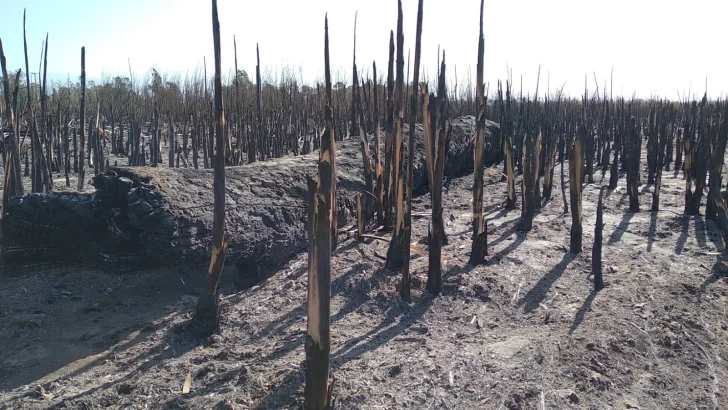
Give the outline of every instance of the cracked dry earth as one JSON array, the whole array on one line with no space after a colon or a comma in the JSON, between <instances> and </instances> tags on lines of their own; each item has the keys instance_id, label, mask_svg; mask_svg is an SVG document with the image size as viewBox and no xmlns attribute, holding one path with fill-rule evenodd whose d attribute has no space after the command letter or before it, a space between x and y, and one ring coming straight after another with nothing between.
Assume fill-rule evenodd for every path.
<instances>
[{"instance_id":1,"label":"cracked dry earth","mask_svg":"<svg viewBox=\"0 0 728 410\"><path fill-rule=\"evenodd\" d=\"M414 290L412 303L405 303L396 294L400 275L383 270L386 244L380 241L358 243L349 229L332 258L332 365L336 409L712 409L728 407L728 264L718 252L725 247L713 221L682 215L684 184L681 173L664 172L660 212L629 213L623 178L618 189L605 197L603 262L607 287L595 294L589 273L598 186L608 182L598 172L584 190L584 251L578 255L568 254L571 214L564 214L557 167L554 197L537 213L531 233L516 232L520 211L504 211L505 184L497 166L486 171L485 205L489 229L489 257L483 266L469 267L472 175L450 180L444 199L448 245L443 248L443 294L433 298L424 291L428 258L415 255L412 266ZM192 275L176 270L101 272L91 266L64 267L5 273L0 280L0 408L298 409L303 404L306 283L307 256L302 253L271 277L244 291L235 292L227 268L221 287L222 322L220 332L208 340L196 341L185 332L206 267L191 268ZM413 242L425 250L429 196L416 197ZM650 207L652 186L640 186L642 210ZM191 392L181 394L186 376L191 376Z\"/></svg>"}]
</instances>

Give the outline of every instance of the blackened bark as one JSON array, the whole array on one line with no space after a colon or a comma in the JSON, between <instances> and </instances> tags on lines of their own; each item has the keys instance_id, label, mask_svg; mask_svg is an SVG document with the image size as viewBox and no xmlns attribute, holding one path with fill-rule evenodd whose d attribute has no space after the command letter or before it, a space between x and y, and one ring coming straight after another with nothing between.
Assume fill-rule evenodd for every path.
<instances>
[{"instance_id":1,"label":"blackened bark","mask_svg":"<svg viewBox=\"0 0 728 410\"><path fill-rule=\"evenodd\" d=\"M592 273L594 276L594 282L595 290L597 291L601 290L604 286L602 272L602 253L603 231L603 197L605 186L600 189L596 215L595 236L592 252Z\"/></svg>"}]
</instances>

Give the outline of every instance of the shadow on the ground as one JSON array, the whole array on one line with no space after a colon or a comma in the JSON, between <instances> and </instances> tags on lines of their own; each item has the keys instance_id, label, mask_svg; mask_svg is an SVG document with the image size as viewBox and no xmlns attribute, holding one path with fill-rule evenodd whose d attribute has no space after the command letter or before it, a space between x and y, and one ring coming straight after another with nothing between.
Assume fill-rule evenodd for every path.
<instances>
[{"instance_id":1,"label":"shadow on the ground","mask_svg":"<svg viewBox=\"0 0 728 410\"><path fill-rule=\"evenodd\" d=\"M624 233L627 229L629 225L631 219L633 218L634 214L633 212L628 212L623 215L621 222L614 230L608 241L608 244L618 243L621 239Z\"/></svg>"},{"instance_id":2,"label":"shadow on the ground","mask_svg":"<svg viewBox=\"0 0 728 410\"><path fill-rule=\"evenodd\" d=\"M647 252L651 252L652 251L652 247L655 240L654 236L655 236L656 232L657 212L651 212L650 219L650 225L648 235Z\"/></svg>"},{"instance_id":3,"label":"shadow on the ground","mask_svg":"<svg viewBox=\"0 0 728 410\"><path fill-rule=\"evenodd\" d=\"M706 225L705 221L702 216L695 216L694 221L694 225L695 237L698 245L702 248L706 247L707 243L706 236Z\"/></svg>"},{"instance_id":4,"label":"shadow on the ground","mask_svg":"<svg viewBox=\"0 0 728 410\"><path fill-rule=\"evenodd\" d=\"M196 347L202 342L190 335L184 327L186 323L181 326L175 328L171 328L164 336L163 344L169 348L163 349L148 349L134 358L126 362L136 366L133 370L127 371L122 378L107 382L100 385L64 399L50 408L51 409L82 408L90 408L89 405L93 406L93 402L88 402L88 397L95 393L115 386L119 389L126 385L127 381L131 380L168 360L180 357ZM85 367L73 373L79 374L89 370Z\"/></svg>"},{"instance_id":5,"label":"shadow on the ground","mask_svg":"<svg viewBox=\"0 0 728 410\"><path fill-rule=\"evenodd\" d=\"M698 293L701 294L705 292L707 288L718 281L723 278L728 277L728 272L723 264L727 263L721 257L716 261L711 270L711 275L705 279L705 280L701 285Z\"/></svg>"},{"instance_id":6,"label":"shadow on the ground","mask_svg":"<svg viewBox=\"0 0 728 410\"><path fill-rule=\"evenodd\" d=\"M544 300L548 292L553 285L561 276L565 271L568 266L578 255L568 253L563 256L562 260L558 263L537 282L524 296L518 303L518 307L523 306L525 312L529 313L538 308L540 303Z\"/></svg>"},{"instance_id":7,"label":"shadow on the ground","mask_svg":"<svg viewBox=\"0 0 728 410\"><path fill-rule=\"evenodd\" d=\"M331 354L332 373L335 377L336 370L351 361L359 358L366 353L376 350L404 332L421 318L429 309L433 302L433 297L424 291L421 297L410 310L404 310L398 307L393 307L388 310L384 321L361 336L349 339L337 350ZM259 410L278 408L285 405L297 405L295 395L305 383L305 371L302 365L299 369L291 370L276 388L260 400L254 409ZM298 340L296 346L303 346L303 340Z\"/></svg>"},{"instance_id":8,"label":"shadow on the ground","mask_svg":"<svg viewBox=\"0 0 728 410\"><path fill-rule=\"evenodd\" d=\"M715 220L707 220L702 217L696 218L695 226L696 236L700 245L706 248L707 244L706 238L710 241L716 249L724 249L724 245L720 229Z\"/></svg>"},{"instance_id":9,"label":"shadow on the ground","mask_svg":"<svg viewBox=\"0 0 728 410\"><path fill-rule=\"evenodd\" d=\"M689 232L690 216L678 216L681 220L681 231L680 235L676 241L675 254L682 254L684 248L686 243L689 236Z\"/></svg>"},{"instance_id":10,"label":"shadow on the ground","mask_svg":"<svg viewBox=\"0 0 728 410\"><path fill-rule=\"evenodd\" d=\"M273 334L279 334L300 321L305 317L307 306L303 303L280 315L266 326L262 329L251 336L251 342L255 342L266 338ZM350 278L358 273L363 269L370 268L371 264L356 264L344 273L332 280L331 287L331 298L335 297L343 291L345 286ZM246 297L245 292L235 296L238 299ZM237 303L233 299L230 303ZM234 323L228 325L235 327ZM354 306L348 307L353 310Z\"/></svg>"},{"instance_id":11,"label":"shadow on the ground","mask_svg":"<svg viewBox=\"0 0 728 410\"><path fill-rule=\"evenodd\" d=\"M524 243L527 237L527 232L516 231L517 226L516 224L511 232L504 233L500 238L489 245L489 247L495 246L495 244L500 243L506 235L510 236L511 233L515 233L516 237L513 241L504 248L497 252L487 259L487 261L499 261L510 253L516 249L523 243Z\"/></svg>"},{"instance_id":12,"label":"shadow on the ground","mask_svg":"<svg viewBox=\"0 0 728 410\"><path fill-rule=\"evenodd\" d=\"M571 334L576 330L583 321L587 312L590 310L591 306L599 291L592 290L576 314L573 322L568 333Z\"/></svg>"},{"instance_id":13,"label":"shadow on the ground","mask_svg":"<svg viewBox=\"0 0 728 410\"><path fill-rule=\"evenodd\" d=\"M330 320L332 324L340 320L348 314L353 312L362 305L369 300L365 290L372 287L385 275L391 273L385 269L381 269L368 275L356 285L356 289L351 292L344 305L337 311L332 313ZM303 304L273 320L262 330L251 336L250 343L256 343L274 334L286 333L289 328L305 319L307 306ZM288 340L261 359L273 361L285 356L304 345L305 333L298 331L290 334ZM364 271L372 269L372 265L367 263L361 263L353 266L344 274L332 281L332 298L343 292L349 285L349 279Z\"/></svg>"},{"instance_id":14,"label":"shadow on the ground","mask_svg":"<svg viewBox=\"0 0 728 410\"><path fill-rule=\"evenodd\" d=\"M38 349L51 349L42 354L50 355L51 359L28 362L20 369L14 369L11 378L4 378L0 383L0 391L9 391L34 382L51 381L59 377L62 370L64 379L89 371L146 340L153 330L164 327L171 320L169 307L186 294L190 295L202 282L196 278L186 278L183 283L172 270L161 275L157 272L135 272L136 278L149 275L148 279L121 291L102 293L85 292L76 286L77 277L69 275L67 271L78 270L79 266L66 266L60 272L63 282L70 286L50 291L44 302L53 301L53 309L41 308L45 315L44 321L58 324L51 326L27 327L19 337L16 332L6 331L5 325L0 324L0 350L15 355L23 354L22 341L34 338L36 333L43 333L43 339L50 342ZM141 310L124 303L146 294L148 299ZM78 311L68 324L59 324L68 313L70 308ZM79 309L73 299L63 296L64 292L87 305L84 309ZM55 280L53 274L38 275L41 281ZM16 333L15 340L4 340L6 336L12 337ZM30 300L27 308L33 307L35 302ZM25 361L23 357L17 359Z\"/></svg>"}]
</instances>

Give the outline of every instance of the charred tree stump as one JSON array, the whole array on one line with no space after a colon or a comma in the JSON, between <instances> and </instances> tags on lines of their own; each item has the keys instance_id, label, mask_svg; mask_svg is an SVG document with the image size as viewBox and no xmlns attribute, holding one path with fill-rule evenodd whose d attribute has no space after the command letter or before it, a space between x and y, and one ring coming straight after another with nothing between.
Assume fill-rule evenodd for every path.
<instances>
[{"instance_id":1,"label":"charred tree stump","mask_svg":"<svg viewBox=\"0 0 728 410\"><path fill-rule=\"evenodd\" d=\"M85 109L86 85L85 68L85 47L81 47L81 91L80 114L79 121L80 127L79 146L74 148L74 149L78 148L77 153L78 172L77 191L83 191L85 174L84 171L84 156L85 134L85 126L86 122ZM76 141L74 138L74 146Z\"/></svg>"},{"instance_id":2,"label":"charred tree stump","mask_svg":"<svg viewBox=\"0 0 728 410\"><path fill-rule=\"evenodd\" d=\"M70 170L70 159L69 140L68 142L69 134L69 119L67 114L64 121L63 132L63 144L64 166L65 164L64 170L66 185L66 187L70 187L70 176L69 178Z\"/></svg>"},{"instance_id":3,"label":"charred tree stump","mask_svg":"<svg viewBox=\"0 0 728 410\"><path fill-rule=\"evenodd\" d=\"M330 322L331 256L333 239L331 235L335 228L334 220L336 199L336 146L333 123L329 58L328 23L327 17L325 23L325 62L326 104L324 113L326 128L321 140L321 147L318 165L318 174L319 180L317 184L308 178L309 196L309 251L307 333L305 345L306 363L305 408L309 410L323 410L331 407L331 389L329 385L330 357Z\"/></svg>"},{"instance_id":4,"label":"charred tree stump","mask_svg":"<svg viewBox=\"0 0 728 410\"><path fill-rule=\"evenodd\" d=\"M569 209L566 194L565 192L566 186L565 180L564 165L566 159L566 155L562 152L560 154L561 159L560 170L561 190L563 205L563 213L564 215L568 213ZM568 149L566 142L566 138L563 134L561 137L562 144L562 151L566 151Z\"/></svg>"},{"instance_id":5,"label":"charred tree stump","mask_svg":"<svg viewBox=\"0 0 728 410\"><path fill-rule=\"evenodd\" d=\"M256 56L257 60L256 69L256 93L257 115L257 135L252 138L249 145L249 163L255 162L258 154L257 150L263 151L263 147L262 140L263 136L262 99L262 89L260 67L259 47L256 43ZM261 154L261 158L264 159L264 158Z\"/></svg>"},{"instance_id":6,"label":"charred tree stump","mask_svg":"<svg viewBox=\"0 0 728 410\"><path fill-rule=\"evenodd\" d=\"M7 64L2 45L2 41L0 39L0 60L2 71L2 76L5 106L6 119L11 132L8 138L3 140L4 168L4 176L2 208L2 216L4 220L9 198L23 195L24 188L22 182L19 148L18 146L19 136L19 126L16 122L13 104L11 104L9 79L7 71Z\"/></svg>"},{"instance_id":7,"label":"charred tree stump","mask_svg":"<svg viewBox=\"0 0 728 410\"><path fill-rule=\"evenodd\" d=\"M487 235L483 212L483 186L485 139L485 120L484 59L484 45L483 20L484 0L481 0L480 17L480 29L478 47L476 83L476 101L477 105L476 120L476 133L474 143L474 161L473 216L472 222L473 226L472 242L470 258L468 263L471 265L478 265L483 262L484 258L487 254Z\"/></svg>"},{"instance_id":8,"label":"charred tree stump","mask_svg":"<svg viewBox=\"0 0 728 410\"><path fill-rule=\"evenodd\" d=\"M503 138L504 164L507 183L507 194L505 207L508 211L516 209L515 172L515 158L514 131L512 115L513 115L511 99L511 87L510 82L506 82L506 97L504 101L503 97L502 88L499 81L498 93L501 110L501 122Z\"/></svg>"},{"instance_id":9,"label":"charred tree stump","mask_svg":"<svg viewBox=\"0 0 728 410\"><path fill-rule=\"evenodd\" d=\"M685 215L699 215L702 196L708 167L706 162L709 162L709 149L707 146L704 123L706 114L707 96L704 96L701 102L699 112L696 102L693 102L689 121L686 127L684 139L685 161L686 192ZM693 175L695 178L695 190L692 189Z\"/></svg>"},{"instance_id":10,"label":"charred tree stump","mask_svg":"<svg viewBox=\"0 0 728 410\"><path fill-rule=\"evenodd\" d=\"M611 162L610 175L608 189L613 190L617 188L618 182L618 176L620 160L620 152L622 151L621 140L621 134L618 128L615 124L612 128L612 130L614 137L614 153L612 163ZM617 115L617 119L620 117Z\"/></svg>"},{"instance_id":11,"label":"charred tree stump","mask_svg":"<svg viewBox=\"0 0 728 410\"><path fill-rule=\"evenodd\" d=\"M406 205L404 213L404 239L402 269L402 279L400 287L400 294L404 301L409 301L411 297L410 292L410 268L412 220L412 209L414 161L414 152L416 132L417 109L418 95L419 74L421 50L422 19L423 17L423 0L419 0L418 5L414 73L413 87L410 108L410 117L408 137L408 152L406 188ZM424 144L427 148L427 139Z\"/></svg>"},{"instance_id":12,"label":"charred tree stump","mask_svg":"<svg viewBox=\"0 0 728 410\"><path fill-rule=\"evenodd\" d=\"M546 124L546 131L544 135L543 167L542 198L547 201L551 200L553 188L553 181L556 156L555 154L557 142L554 138L553 130L551 124Z\"/></svg>"},{"instance_id":13,"label":"charred tree stump","mask_svg":"<svg viewBox=\"0 0 728 410\"><path fill-rule=\"evenodd\" d=\"M654 105L650 107L647 130L648 135L647 150L647 184L651 185L655 183L655 178L657 170L658 142L659 137L657 132L658 122Z\"/></svg>"},{"instance_id":14,"label":"charred tree stump","mask_svg":"<svg viewBox=\"0 0 728 410\"><path fill-rule=\"evenodd\" d=\"M373 79L375 92L373 96L374 102L374 114L375 118L374 122L375 126L374 132L375 142L375 159L376 195L377 200L376 207L377 223L380 225L384 225L384 205L385 201L384 178L381 157L381 132L380 113L378 100L377 83L377 77L376 62L373 62Z\"/></svg>"},{"instance_id":15,"label":"charred tree stump","mask_svg":"<svg viewBox=\"0 0 728 410\"><path fill-rule=\"evenodd\" d=\"M386 99L385 150L384 187L384 227L393 228L393 217L394 191L395 183L393 162L394 156L394 135L393 131L394 127L394 56L395 50L394 35L393 31L390 31L388 70L386 90L387 94Z\"/></svg>"},{"instance_id":16,"label":"charred tree stump","mask_svg":"<svg viewBox=\"0 0 728 410\"><path fill-rule=\"evenodd\" d=\"M95 125L94 142L94 156L96 159L94 166L94 174L98 174L104 171L104 152L102 143L103 137L103 129L99 128L100 112L100 100L97 100L97 109Z\"/></svg>"},{"instance_id":17,"label":"charred tree stump","mask_svg":"<svg viewBox=\"0 0 728 410\"><path fill-rule=\"evenodd\" d=\"M570 195L571 205L572 221L570 239L570 253L577 254L582 251L582 189L584 158L583 153L583 137L586 130L581 125L576 139L571 142L569 160Z\"/></svg>"},{"instance_id":18,"label":"charred tree stump","mask_svg":"<svg viewBox=\"0 0 728 410\"><path fill-rule=\"evenodd\" d=\"M594 243L592 251L592 273L594 276L594 284L596 292L604 288L602 272L602 253L603 231L604 224L603 221L603 196L605 187L602 187L599 192L599 196L596 214L596 223L595 228Z\"/></svg>"},{"instance_id":19,"label":"charred tree stump","mask_svg":"<svg viewBox=\"0 0 728 410\"><path fill-rule=\"evenodd\" d=\"M665 167L665 154L668 137L670 130L669 107L662 107L659 111L656 121L655 130L656 134L655 141L657 154L655 160L655 183L652 198L652 204L651 211L655 212L659 211L659 201L662 177L663 170Z\"/></svg>"},{"instance_id":20,"label":"charred tree stump","mask_svg":"<svg viewBox=\"0 0 728 410\"><path fill-rule=\"evenodd\" d=\"M539 174L539 161L542 142L541 134L536 129L532 129L529 123L527 137L524 143L523 168L524 168L522 183L522 208L521 219L518 229L522 231L531 231L533 224L533 219L538 203L538 198L537 194Z\"/></svg>"},{"instance_id":21,"label":"charred tree stump","mask_svg":"<svg viewBox=\"0 0 728 410\"><path fill-rule=\"evenodd\" d=\"M630 212L639 212L639 184L640 178L639 173L640 155L641 151L640 147L641 143L638 122L635 117L631 117L628 127L628 138L627 142L628 146L627 153L627 190L629 197L630 206L629 208Z\"/></svg>"},{"instance_id":22,"label":"charred tree stump","mask_svg":"<svg viewBox=\"0 0 728 410\"><path fill-rule=\"evenodd\" d=\"M585 171L585 182L591 184L595 183L594 177L595 145L595 138L592 116L588 114L585 125L586 129L584 143L584 151L586 164Z\"/></svg>"},{"instance_id":23,"label":"charred tree stump","mask_svg":"<svg viewBox=\"0 0 728 410\"><path fill-rule=\"evenodd\" d=\"M353 76L352 97L352 120L351 124L352 130L351 135L359 134L362 156L366 195L362 204L365 218L369 220L373 214L374 205L372 196L374 191L374 171L372 170L371 157L369 149L370 145L365 128L365 120L360 87L359 86L357 65L356 64L356 17L355 15L354 32Z\"/></svg>"},{"instance_id":24,"label":"charred tree stump","mask_svg":"<svg viewBox=\"0 0 728 410\"><path fill-rule=\"evenodd\" d=\"M194 118L194 124L192 128L191 142L192 148L193 166L195 170L199 168L198 162L199 150L199 126L196 113L193 118Z\"/></svg>"},{"instance_id":25,"label":"charred tree stump","mask_svg":"<svg viewBox=\"0 0 728 410\"><path fill-rule=\"evenodd\" d=\"M683 128L678 128L676 137L675 142L675 149L674 168L677 173L682 167L683 163Z\"/></svg>"},{"instance_id":26,"label":"charred tree stump","mask_svg":"<svg viewBox=\"0 0 728 410\"><path fill-rule=\"evenodd\" d=\"M174 131L173 120L171 115L168 115L168 136L169 142L168 146L169 150L168 155L168 165L170 168L174 167L175 154L176 150L176 139Z\"/></svg>"},{"instance_id":27,"label":"charred tree stump","mask_svg":"<svg viewBox=\"0 0 728 410\"><path fill-rule=\"evenodd\" d=\"M227 245L225 238L225 183L224 138L225 118L222 95L220 37L220 29L218 17L217 0L212 0L212 19L215 61L214 90L214 97L215 115L214 119L215 129L215 144L216 144L213 187L214 203L211 259L204 288L199 300L192 320L189 325L193 333L201 337L209 337L218 328L219 314L218 285L225 261Z\"/></svg>"},{"instance_id":28,"label":"charred tree stump","mask_svg":"<svg viewBox=\"0 0 728 410\"><path fill-rule=\"evenodd\" d=\"M158 111L157 107L157 103L155 100L154 104L152 124L153 124L153 128L151 132L150 149L150 162L152 167L158 167L158 158L160 141L159 140L159 131L160 124ZM210 138L213 139L214 132L211 132ZM215 156L211 149L211 157Z\"/></svg>"},{"instance_id":29,"label":"charred tree stump","mask_svg":"<svg viewBox=\"0 0 728 410\"><path fill-rule=\"evenodd\" d=\"M423 90L423 112L425 135L425 141L428 161L427 162L430 175L432 214L432 229L429 233L429 260L428 279L426 287L429 292L434 295L439 294L441 286L441 249L443 244L444 230L442 199L442 183L444 171L446 128L447 98L445 80L445 55L443 51L443 56L438 84L438 95L430 96L425 86Z\"/></svg>"},{"instance_id":30,"label":"charred tree stump","mask_svg":"<svg viewBox=\"0 0 728 410\"><path fill-rule=\"evenodd\" d=\"M23 22L23 34L26 72L26 86L27 90L26 97L27 116L29 117L28 124L28 128L25 132L30 132L31 136L31 146L32 162L31 166L32 192L50 192L52 189L52 182L50 178L50 174L43 151L42 143L39 134L38 125L35 119L35 114L33 108L30 75L28 61L28 56L26 34L26 15L24 9Z\"/></svg>"},{"instance_id":31,"label":"charred tree stump","mask_svg":"<svg viewBox=\"0 0 728 410\"><path fill-rule=\"evenodd\" d=\"M394 230L387 255L386 268L392 271L397 271L402 268L404 252L404 210L405 206L404 189L404 182L405 176L403 170L404 149L403 134L404 107L405 101L404 76L404 48L403 22L401 0L398 0L397 42L397 73L394 106L393 151L392 168L393 172L395 220Z\"/></svg>"},{"instance_id":32,"label":"charred tree stump","mask_svg":"<svg viewBox=\"0 0 728 410\"><path fill-rule=\"evenodd\" d=\"M670 165L674 160L673 155L674 157L674 128L671 126L669 130L669 134L666 137L666 152L665 161L664 167L666 171L670 172ZM674 121L674 118L671 118L671 122Z\"/></svg>"},{"instance_id":33,"label":"charred tree stump","mask_svg":"<svg viewBox=\"0 0 728 410\"><path fill-rule=\"evenodd\" d=\"M726 212L725 200L721 196L722 176L722 171L726 147L728 140L728 104L724 103L722 112L718 115L711 129L710 143L711 153L709 183L709 198L706 205L706 218L715 220L720 227L723 234L724 243L728 243L728 216Z\"/></svg>"}]
</instances>

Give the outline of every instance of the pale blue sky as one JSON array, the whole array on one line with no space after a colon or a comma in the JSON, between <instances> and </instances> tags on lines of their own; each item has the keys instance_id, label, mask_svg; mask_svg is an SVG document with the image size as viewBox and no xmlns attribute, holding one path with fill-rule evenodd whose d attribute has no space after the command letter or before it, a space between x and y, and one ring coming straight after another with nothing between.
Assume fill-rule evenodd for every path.
<instances>
[{"instance_id":1,"label":"pale blue sky","mask_svg":"<svg viewBox=\"0 0 728 410\"><path fill-rule=\"evenodd\" d=\"M728 11L728 1L698 0L687 2L647 0L614 0L610 2L586 0L487 0L485 15L485 60L486 82L506 78L506 65L512 68L517 87L522 73L524 89L534 89L539 63L542 67L541 91L545 87L549 72L552 90L566 82L566 90L573 95L583 92L585 73L593 90L595 71L601 87L614 66L614 92L649 97L652 93L674 99L678 90L702 94L707 76L709 93L715 97L728 94L728 59L724 50L725 35L724 24ZM128 74L127 58L137 75L153 67L169 72L190 73L202 68L202 58L207 55L209 75L212 69L211 2L203 0L0 0L2 19L0 33L10 67L22 67L22 12L26 7L31 72L37 71L42 41L49 31L48 72L78 77L80 70L80 47L86 46L87 76ZM332 67L350 78L354 13L359 10L357 57L359 67L369 71L374 59L381 73L386 73L389 30L396 28L396 1L300 0L257 1L219 0L223 67L227 73L233 65L233 35L237 36L239 67L254 74L256 43L260 43L261 64L272 71L287 64L299 75L299 66L306 82L323 77L323 23L325 12L329 13ZM456 64L461 88L469 65L474 79L477 50L479 0L424 0L423 66L434 79L438 44L446 50L449 73L453 75ZM413 50L417 0L404 0L405 47Z\"/></svg>"}]
</instances>

